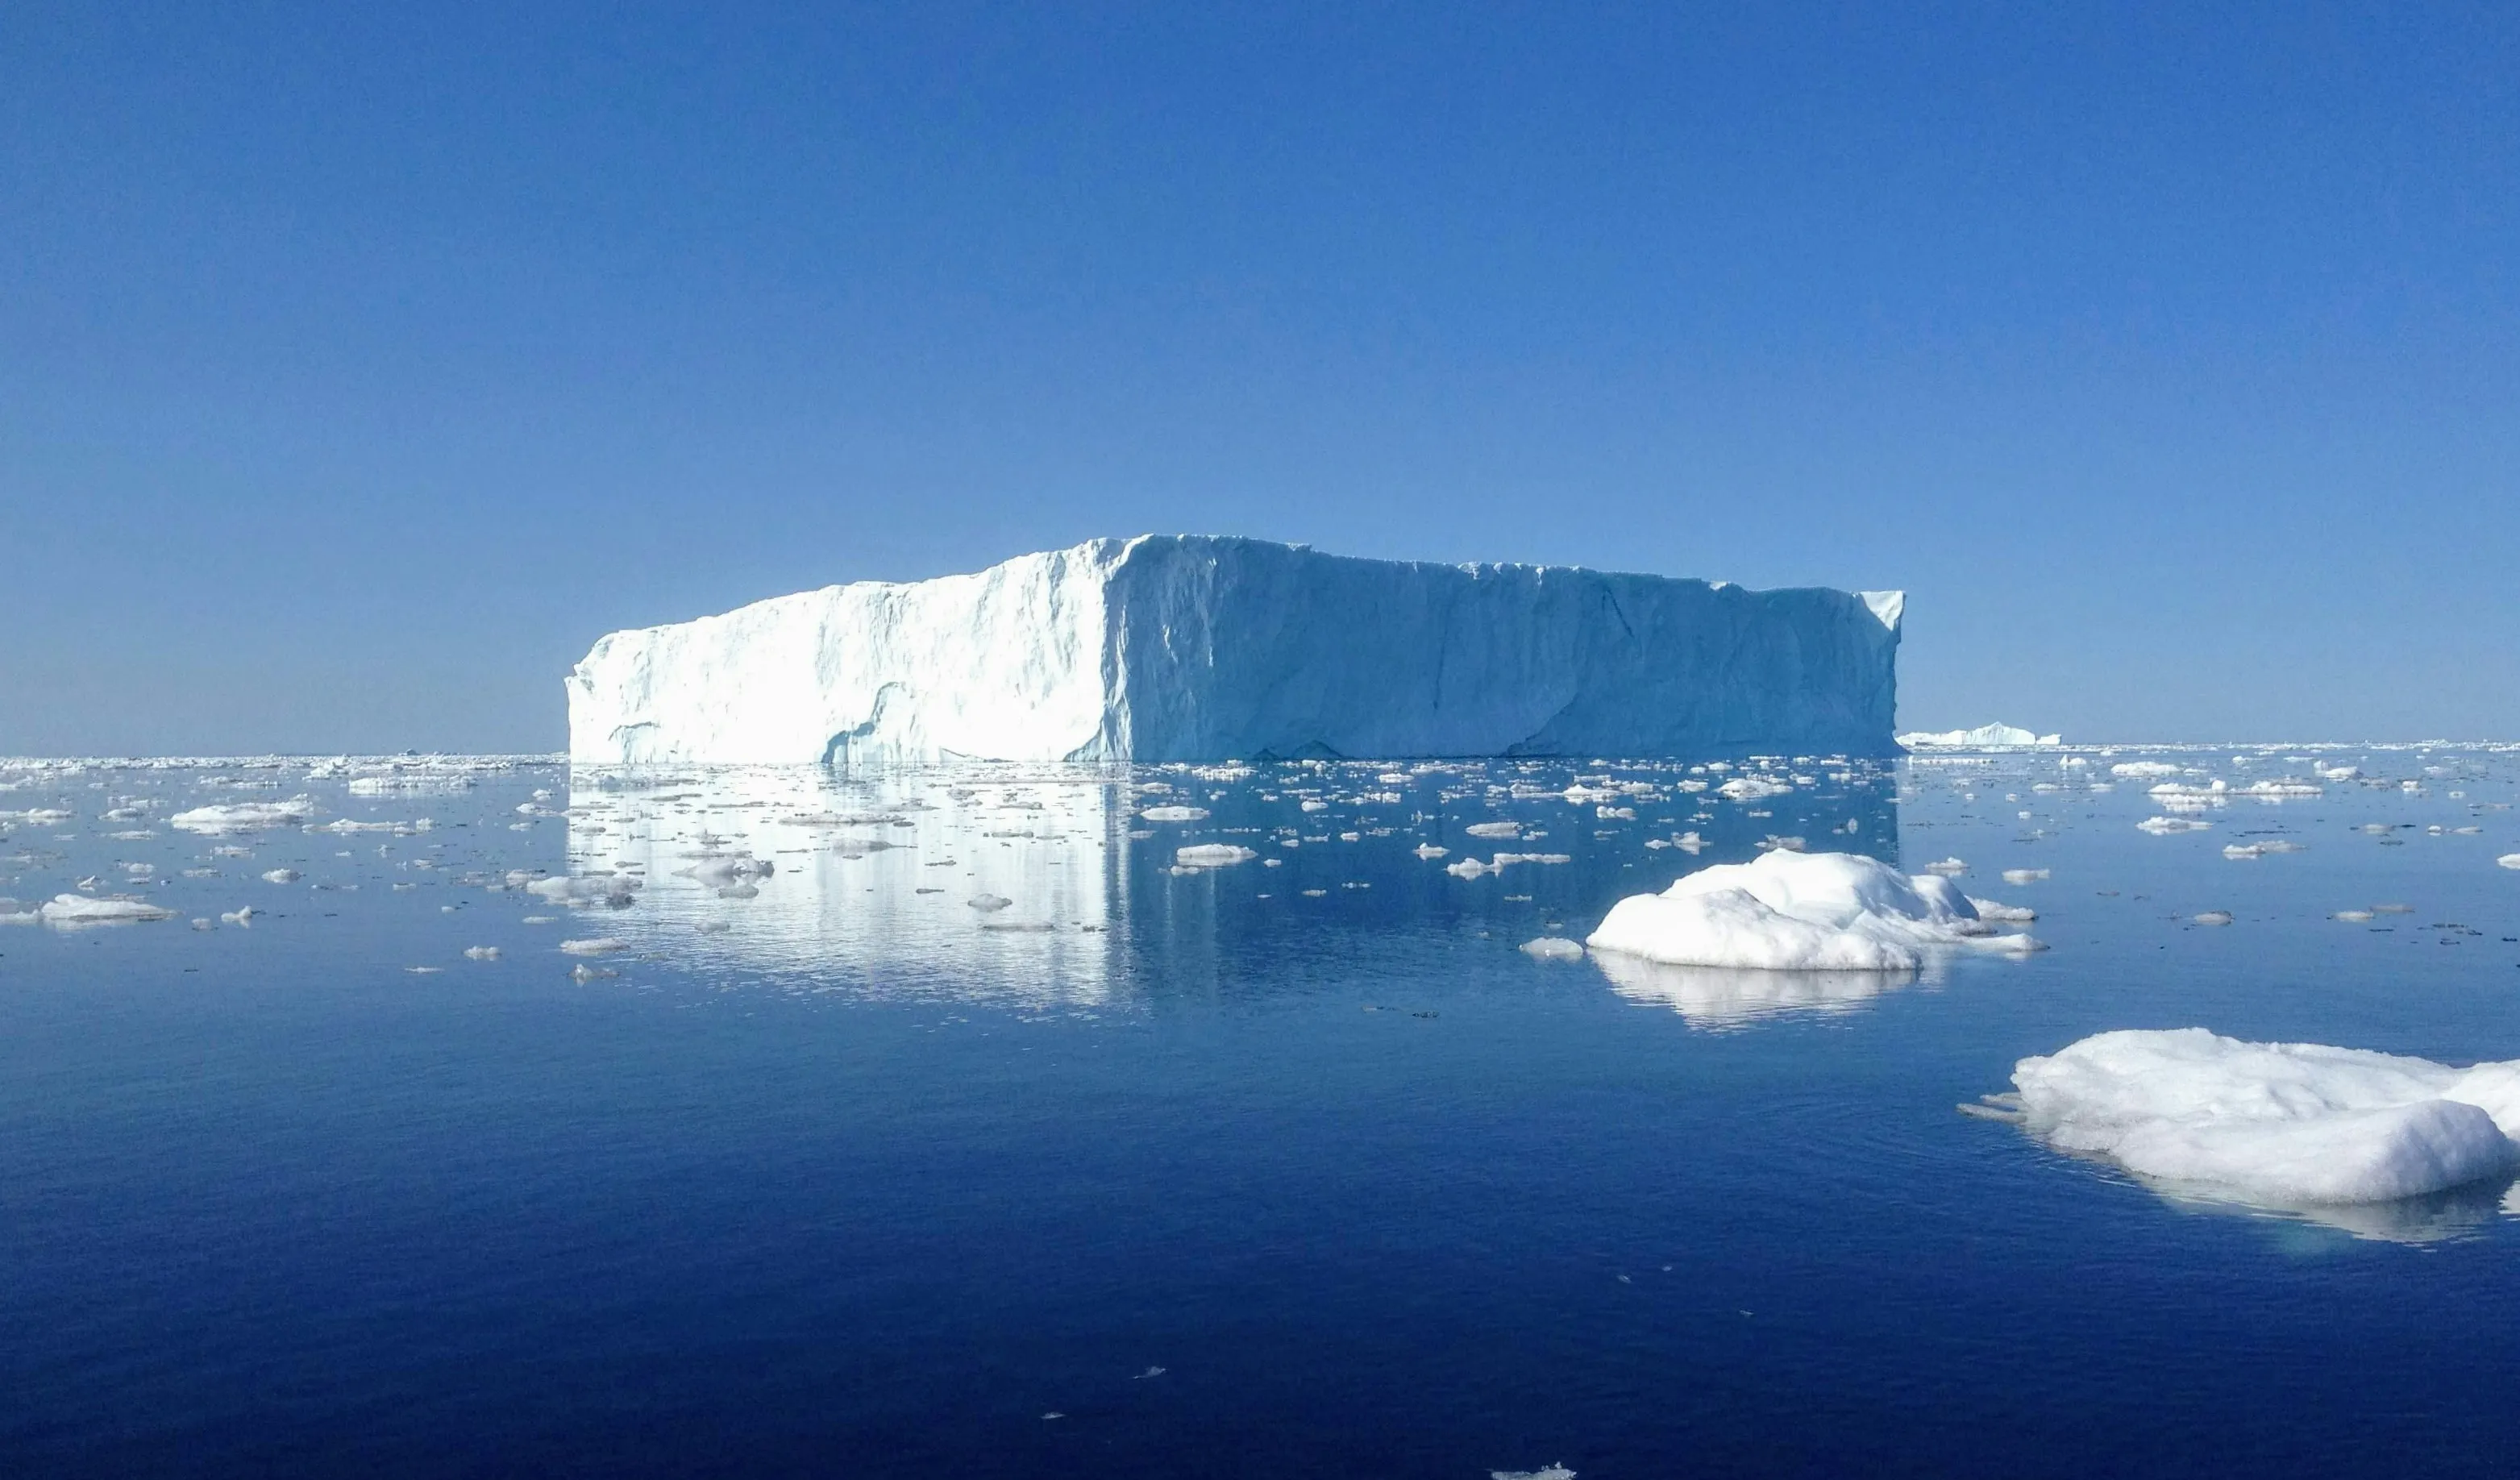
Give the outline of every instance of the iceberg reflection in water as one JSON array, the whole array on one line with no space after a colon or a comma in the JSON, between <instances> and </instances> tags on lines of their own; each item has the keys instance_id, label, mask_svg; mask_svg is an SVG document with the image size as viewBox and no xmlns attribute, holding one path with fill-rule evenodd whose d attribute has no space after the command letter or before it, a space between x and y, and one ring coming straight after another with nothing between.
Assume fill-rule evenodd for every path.
<instances>
[{"instance_id":1,"label":"iceberg reflection in water","mask_svg":"<svg viewBox=\"0 0 2520 1480\"><path fill-rule=\"evenodd\" d=\"M1541 931L1581 935L1622 895L1713 863L1818 836L1896 851L1895 792L1883 768L1837 761L1755 794L1756 806L1710 794L1709 770L1669 763L1607 768L1556 761L1312 762L1247 767L978 763L848 774L816 767L574 768L566 805L568 884L538 890L560 899L631 901L604 926L642 955L710 975L778 977L793 990L1078 1007L1212 986L1224 943L1275 929L1343 930L1386 948L1395 930L1495 935L1508 945ZM1693 1016L1720 1023L1808 1006L1833 1009L1912 977L1751 973L1767 979L1666 994ZM1623 994L1654 997L1647 975L1604 965Z\"/></svg>"},{"instance_id":2,"label":"iceberg reflection in water","mask_svg":"<svg viewBox=\"0 0 2520 1480\"><path fill-rule=\"evenodd\" d=\"M569 813L569 869L580 876L612 871L645 878L636 908L619 917L616 929L640 950L698 970L827 977L864 997L945 995L1075 1006L1104 1002L1114 989L1114 920L1124 912L1127 780L1098 768L906 772L872 781L843 781L816 767L713 769L644 775L631 771L572 772ZM771 867L728 886L725 863L748 859Z\"/></svg>"},{"instance_id":3,"label":"iceberg reflection in water","mask_svg":"<svg viewBox=\"0 0 2520 1480\"><path fill-rule=\"evenodd\" d=\"M1940 963L1918 970L1831 971L1778 970L1667 964L1614 952L1595 951L1591 957L1617 994L1637 1003L1670 1008L1695 1026L1716 1029L1738 1028L1782 1015L1798 1013L1843 1013L1863 1008L1881 995L1925 979L1940 980Z\"/></svg>"}]
</instances>

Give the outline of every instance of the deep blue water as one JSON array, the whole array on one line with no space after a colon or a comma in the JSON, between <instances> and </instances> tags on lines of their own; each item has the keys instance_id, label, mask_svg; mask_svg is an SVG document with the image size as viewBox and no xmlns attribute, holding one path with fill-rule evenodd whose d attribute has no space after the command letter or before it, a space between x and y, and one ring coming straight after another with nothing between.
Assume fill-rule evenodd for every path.
<instances>
[{"instance_id":1,"label":"deep blue water","mask_svg":"<svg viewBox=\"0 0 2520 1480\"><path fill-rule=\"evenodd\" d=\"M1669 789L1681 769L1501 763L1377 782L1378 767L1267 768L1249 779L955 773L857 786L771 772L594 779L552 766L482 772L455 792L357 797L303 768L18 770L0 809L62 808L68 820L11 824L0 892L32 903L94 877L203 918L254 903L250 925L0 929L0 1470L9 1474L1478 1476L1561 1462L1582 1475L2507 1475L2520 1465L2520 1227L2493 1187L2371 1214L2356 1226L2179 1202L1953 1106L2005 1087L2012 1062L2105 1028L2181 1026L2469 1059L2520 1057L2520 947L2513 756L2447 750L2343 753L2391 785L2207 811L2207 831L2147 836L2145 781L2095 793L2052 755L1868 770L1800 764L1794 792L1746 805ZM2036 906L2044 955L1981 959L1765 1012L1721 980L1623 993L1597 964L1538 962L1514 949L1550 924L1580 937L1619 896L1752 852L1771 833L1922 863L1958 855L1969 893ZM319 821L434 819L428 832L193 834L166 825L175 810L308 793ZM552 907L504 877L646 867L626 909ZM1655 785L1631 820L1486 788L1605 776ZM780 869L742 899L674 873L746 846ZM2308 773L2276 752L2172 755L2232 781ZM1174 875L1175 845L1238 841L1282 862ZM1444 866L1502 848L1570 855L1463 880ZM2235 863L2220 850L2272 830L2305 851ZM1538 826L1539 841L1466 838L1462 825L1505 818ZM2328 913L2387 901L2414 909L2351 925ZM1188 824L1132 817L1164 801L1212 812ZM580 959L558 944L599 935L624 949ZM1642 846L1691 829L1706 852ZM900 819L790 825L815 811ZM847 858L833 839L898 844Z\"/></svg>"}]
</instances>

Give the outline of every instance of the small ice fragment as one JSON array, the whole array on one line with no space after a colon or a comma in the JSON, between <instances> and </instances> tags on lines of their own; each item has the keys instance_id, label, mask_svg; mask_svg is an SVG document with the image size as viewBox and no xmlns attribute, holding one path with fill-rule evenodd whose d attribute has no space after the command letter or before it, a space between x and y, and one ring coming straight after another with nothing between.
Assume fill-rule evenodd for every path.
<instances>
[{"instance_id":1,"label":"small ice fragment","mask_svg":"<svg viewBox=\"0 0 2520 1480\"><path fill-rule=\"evenodd\" d=\"M501 959L502 951L498 946L475 946L465 949L464 955L469 959L475 961L494 961Z\"/></svg>"},{"instance_id":2,"label":"small ice fragment","mask_svg":"<svg viewBox=\"0 0 2520 1480\"><path fill-rule=\"evenodd\" d=\"M1556 961L1581 961L1586 953L1581 943L1567 938L1543 936L1524 943L1518 948L1524 953L1540 960Z\"/></svg>"},{"instance_id":3,"label":"small ice fragment","mask_svg":"<svg viewBox=\"0 0 2520 1480\"><path fill-rule=\"evenodd\" d=\"M1575 1480L1576 1472L1560 1463L1552 1463L1537 1470L1527 1471L1512 1471L1495 1470L1491 1471L1492 1480Z\"/></svg>"},{"instance_id":4,"label":"small ice fragment","mask_svg":"<svg viewBox=\"0 0 2520 1480\"><path fill-rule=\"evenodd\" d=\"M593 980L617 977L618 972L610 968L600 968L581 964L573 968L570 974L571 979L582 984Z\"/></svg>"},{"instance_id":5,"label":"small ice fragment","mask_svg":"<svg viewBox=\"0 0 2520 1480\"><path fill-rule=\"evenodd\" d=\"M296 881L302 876L298 871L287 868L280 868L265 872L260 876L264 881L276 884L289 884Z\"/></svg>"},{"instance_id":6,"label":"small ice fragment","mask_svg":"<svg viewBox=\"0 0 2520 1480\"><path fill-rule=\"evenodd\" d=\"M1176 850L1176 863L1178 867L1194 871L1231 867L1257 857L1255 850L1231 844L1209 843L1183 847Z\"/></svg>"},{"instance_id":7,"label":"small ice fragment","mask_svg":"<svg viewBox=\"0 0 2520 1480\"><path fill-rule=\"evenodd\" d=\"M1447 848L1429 843L1422 843L1413 850L1416 856L1422 860L1428 860L1445 857L1450 852Z\"/></svg>"},{"instance_id":8,"label":"small ice fragment","mask_svg":"<svg viewBox=\"0 0 2520 1480\"><path fill-rule=\"evenodd\" d=\"M559 948L563 953L581 956L596 956L619 951L627 948L627 942L614 937L598 937L592 938L564 940Z\"/></svg>"},{"instance_id":9,"label":"small ice fragment","mask_svg":"<svg viewBox=\"0 0 2520 1480\"><path fill-rule=\"evenodd\" d=\"M987 893L983 893L966 901L968 907L984 913L993 913L1010 907L1012 903L1012 899L1005 896Z\"/></svg>"},{"instance_id":10,"label":"small ice fragment","mask_svg":"<svg viewBox=\"0 0 2520 1480\"><path fill-rule=\"evenodd\" d=\"M2349 909L2335 912L2329 917L2336 921L2361 923L2369 921L2374 918L2372 910Z\"/></svg>"},{"instance_id":11,"label":"small ice fragment","mask_svg":"<svg viewBox=\"0 0 2520 1480\"><path fill-rule=\"evenodd\" d=\"M2213 926L2222 926L2231 924L2234 917L2228 911L2206 911L2191 917L2191 922L2198 925Z\"/></svg>"},{"instance_id":12,"label":"small ice fragment","mask_svg":"<svg viewBox=\"0 0 2520 1480\"><path fill-rule=\"evenodd\" d=\"M2508 869L2520 870L2520 853L2514 853L2501 856L2497 859L2498 866Z\"/></svg>"},{"instance_id":13,"label":"small ice fragment","mask_svg":"<svg viewBox=\"0 0 2520 1480\"><path fill-rule=\"evenodd\" d=\"M1462 830L1465 835L1483 838L1519 836L1520 825L1510 821L1495 821L1468 825Z\"/></svg>"},{"instance_id":14,"label":"small ice fragment","mask_svg":"<svg viewBox=\"0 0 2520 1480\"><path fill-rule=\"evenodd\" d=\"M2006 883L2017 885L2024 885L2048 879L2051 872L2047 869L2020 868L2002 871L2002 876Z\"/></svg>"},{"instance_id":15,"label":"small ice fragment","mask_svg":"<svg viewBox=\"0 0 2520 1480\"><path fill-rule=\"evenodd\" d=\"M1143 809L1138 815L1145 820L1152 822L1190 822L1203 820L1210 816L1208 809L1183 805L1161 805Z\"/></svg>"}]
</instances>

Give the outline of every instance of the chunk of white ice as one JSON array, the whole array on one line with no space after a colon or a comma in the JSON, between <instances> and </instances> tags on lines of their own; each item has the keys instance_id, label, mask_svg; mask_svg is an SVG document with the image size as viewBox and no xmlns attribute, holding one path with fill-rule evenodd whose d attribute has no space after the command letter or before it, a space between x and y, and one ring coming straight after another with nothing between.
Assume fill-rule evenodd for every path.
<instances>
[{"instance_id":1,"label":"chunk of white ice","mask_svg":"<svg viewBox=\"0 0 2520 1480\"><path fill-rule=\"evenodd\" d=\"M2277 1206L2371 1202L2420 1195L2520 1171L2520 1059L2455 1068L2425 1059L2318 1045L2242 1042L2188 1027L2170 1031L2116 1031L2086 1038L2051 1055L2020 1059L2011 1077L2021 1096L2025 1129L2060 1148L2108 1156L2139 1176L2197 1191Z\"/></svg>"},{"instance_id":2,"label":"chunk of white ice","mask_svg":"<svg viewBox=\"0 0 2520 1480\"><path fill-rule=\"evenodd\" d=\"M1956 886L1939 875L1905 876L1873 858L1842 853L1804 853L1778 848L1747 864L1715 866L1682 877L1664 892L1621 899L1587 942L1592 948L1675 964L1787 970L1912 970L1932 948L1975 945L1990 929ZM2009 949L2036 949L2036 943L2016 936L2001 942Z\"/></svg>"}]
</instances>

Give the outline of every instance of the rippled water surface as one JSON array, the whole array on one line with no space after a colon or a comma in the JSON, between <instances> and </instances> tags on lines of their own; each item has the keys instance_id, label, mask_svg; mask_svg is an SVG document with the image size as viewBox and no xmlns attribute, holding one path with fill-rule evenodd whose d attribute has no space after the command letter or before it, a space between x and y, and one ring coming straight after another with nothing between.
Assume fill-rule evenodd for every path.
<instances>
[{"instance_id":1,"label":"rippled water surface","mask_svg":"<svg viewBox=\"0 0 2520 1480\"><path fill-rule=\"evenodd\" d=\"M2441 747L1929 756L1888 767L1806 759L1748 766L1781 792L1683 764L1523 762L1088 771L979 767L845 782L813 772L683 770L596 775L526 761L0 765L0 1470L16 1474L571 1474L1480 1476L1562 1464L1580 1475L2508 1475L2520 1461L2520 1226L2500 1186L2317 1216L2181 1200L1954 1107L2005 1088L2013 1061L2106 1028L2185 1026L2467 1060L2520 1057L2520 837L2511 753ZM1779 843L1961 866L1966 892L2034 908L2044 954L1937 962L1915 976L1784 977L1533 957L1525 941L1584 935L1617 898ZM115 926L22 920L62 894L148 901L175 917ZM221 832L178 814L302 798L294 817ZM2231 795L2275 777L2319 787L2279 803ZM1247 847L1247 861L1185 870L1179 848ZM2111 776L2138 759L2182 767L2176 778Z\"/></svg>"}]
</instances>

